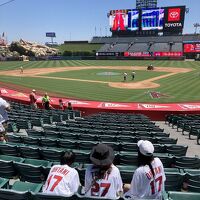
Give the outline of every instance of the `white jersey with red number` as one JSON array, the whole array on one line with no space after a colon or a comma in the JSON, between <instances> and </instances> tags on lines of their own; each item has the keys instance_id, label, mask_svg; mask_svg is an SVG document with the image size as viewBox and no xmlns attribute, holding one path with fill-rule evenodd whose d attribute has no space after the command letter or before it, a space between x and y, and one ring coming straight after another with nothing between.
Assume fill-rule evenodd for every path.
<instances>
[{"instance_id":1,"label":"white jersey with red number","mask_svg":"<svg viewBox=\"0 0 200 200\"><path fill-rule=\"evenodd\" d=\"M131 186L130 190L125 194L125 196L129 196L133 198L140 199L161 199L162 195L162 191L164 190L164 183L166 179L164 171L163 165L159 158L153 158L155 159L151 162L155 175L155 177L153 177L152 173L148 165L137 168L134 174L132 179Z\"/></svg>"},{"instance_id":2,"label":"white jersey with red number","mask_svg":"<svg viewBox=\"0 0 200 200\"><path fill-rule=\"evenodd\" d=\"M0 98L0 113L2 117L0 120L2 120L0 122L7 121L8 119L8 115L6 110L10 105L10 104L6 102L8 101L3 100L5 99Z\"/></svg>"},{"instance_id":3,"label":"white jersey with red number","mask_svg":"<svg viewBox=\"0 0 200 200\"><path fill-rule=\"evenodd\" d=\"M46 182L44 186L43 187L43 193L48 194L56 195L71 196L75 193L76 193L80 185L80 182L78 172L77 173L76 169L72 168L67 165L56 165L52 167L50 171Z\"/></svg>"},{"instance_id":4,"label":"white jersey with red number","mask_svg":"<svg viewBox=\"0 0 200 200\"><path fill-rule=\"evenodd\" d=\"M95 174L100 170L93 165L91 165L86 169L85 178L85 195L88 196L104 197L107 198L115 199L119 196L117 195L118 193L123 191L122 186L123 188L123 185L121 177L119 170L116 166L112 165L111 164L111 169L109 173L106 172L104 177L101 179L95 180Z\"/></svg>"}]
</instances>

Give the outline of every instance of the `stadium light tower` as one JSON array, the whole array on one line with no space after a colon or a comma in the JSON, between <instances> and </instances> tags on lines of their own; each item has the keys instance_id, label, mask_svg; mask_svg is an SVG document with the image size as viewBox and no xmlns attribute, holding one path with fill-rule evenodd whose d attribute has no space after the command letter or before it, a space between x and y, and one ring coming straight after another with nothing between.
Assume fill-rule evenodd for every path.
<instances>
[{"instance_id":1,"label":"stadium light tower","mask_svg":"<svg viewBox=\"0 0 200 200\"><path fill-rule=\"evenodd\" d=\"M193 25L195 29L195 34L197 34L197 30L200 26L200 23L194 23Z\"/></svg>"},{"instance_id":2,"label":"stadium light tower","mask_svg":"<svg viewBox=\"0 0 200 200\"><path fill-rule=\"evenodd\" d=\"M157 6L157 0L136 0L136 7L137 9L144 8L156 8Z\"/></svg>"}]
</instances>

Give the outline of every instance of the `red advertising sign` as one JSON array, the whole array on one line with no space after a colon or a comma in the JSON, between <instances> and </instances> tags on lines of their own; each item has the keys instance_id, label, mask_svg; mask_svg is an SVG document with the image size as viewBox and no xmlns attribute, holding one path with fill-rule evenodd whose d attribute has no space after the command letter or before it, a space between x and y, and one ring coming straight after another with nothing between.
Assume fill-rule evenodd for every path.
<instances>
[{"instance_id":1,"label":"red advertising sign","mask_svg":"<svg viewBox=\"0 0 200 200\"><path fill-rule=\"evenodd\" d=\"M151 54L150 52L124 52L124 57L149 57L153 56L158 57L179 57L183 56L183 53L181 52L155 52Z\"/></svg>"},{"instance_id":2,"label":"red advertising sign","mask_svg":"<svg viewBox=\"0 0 200 200\"><path fill-rule=\"evenodd\" d=\"M200 43L194 43L192 44L184 44L184 53L200 53Z\"/></svg>"},{"instance_id":3,"label":"red advertising sign","mask_svg":"<svg viewBox=\"0 0 200 200\"><path fill-rule=\"evenodd\" d=\"M179 8L170 8L168 11L168 22L179 22L181 17L181 9Z\"/></svg>"},{"instance_id":4,"label":"red advertising sign","mask_svg":"<svg viewBox=\"0 0 200 200\"><path fill-rule=\"evenodd\" d=\"M124 52L124 56L127 57L150 57L151 56L149 52Z\"/></svg>"},{"instance_id":5,"label":"red advertising sign","mask_svg":"<svg viewBox=\"0 0 200 200\"><path fill-rule=\"evenodd\" d=\"M183 53L181 52L154 52L154 56L157 57L179 57L183 56Z\"/></svg>"}]
</instances>

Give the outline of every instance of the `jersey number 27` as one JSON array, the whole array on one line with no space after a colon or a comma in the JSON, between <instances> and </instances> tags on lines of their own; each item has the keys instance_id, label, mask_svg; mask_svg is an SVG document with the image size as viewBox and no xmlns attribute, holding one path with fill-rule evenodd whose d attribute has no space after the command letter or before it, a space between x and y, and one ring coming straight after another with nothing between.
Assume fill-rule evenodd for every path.
<instances>
[{"instance_id":1,"label":"jersey number 27","mask_svg":"<svg viewBox=\"0 0 200 200\"><path fill-rule=\"evenodd\" d=\"M99 196L103 197L107 194L111 184L109 183L102 183L98 184L96 181L95 184L92 186L91 191L91 196ZM103 194L99 195L99 192L101 188L104 188L102 193Z\"/></svg>"}]
</instances>

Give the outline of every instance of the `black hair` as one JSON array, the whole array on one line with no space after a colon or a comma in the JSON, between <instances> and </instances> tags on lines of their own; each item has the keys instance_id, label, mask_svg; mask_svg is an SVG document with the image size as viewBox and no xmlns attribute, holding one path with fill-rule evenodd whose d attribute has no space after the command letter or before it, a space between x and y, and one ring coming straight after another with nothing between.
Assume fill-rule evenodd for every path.
<instances>
[{"instance_id":1,"label":"black hair","mask_svg":"<svg viewBox=\"0 0 200 200\"><path fill-rule=\"evenodd\" d=\"M139 167L142 166L148 165L153 175L154 178L155 176L155 174L152 166L151 163L154 159L154 156L153 155L149 156L147 156L143 155L138 149L138 165Z\"/></svg>"},{"instance_id":2,"label":"black hair","mask_svg":"<svg viewBox=\"0 0 200 200\"><path fill-rule=\"evenodd\" d=\"M76 157L74 152L70 151L66 151L68 152L65 152L63 156L62 156L60 161L61 165L65 165L66 164L70 166L73 162L74 164L75 158Z\"/></svg>"},{"instance_id":3,"label":"black hair","mask_svg":"<svg viewBox=\"0 0 200 200\"><path fill-rule=\"evenodd\" d=\"M110 175L109 174L111 173L112 169L112 163L111 165L103 166L96 166L94 167L98 169L96 176L93 178L96 180L103 179L106 174Z\"/></svg>"}]
</instances>

